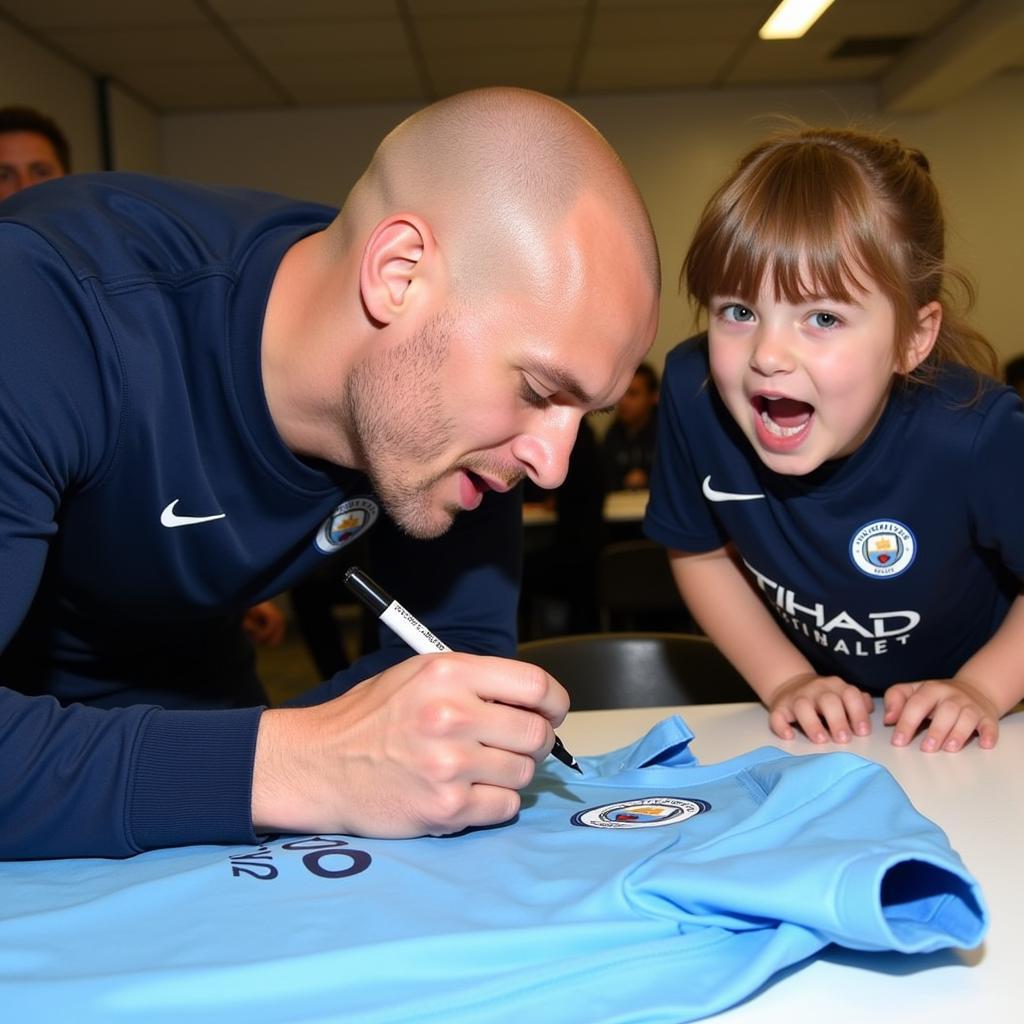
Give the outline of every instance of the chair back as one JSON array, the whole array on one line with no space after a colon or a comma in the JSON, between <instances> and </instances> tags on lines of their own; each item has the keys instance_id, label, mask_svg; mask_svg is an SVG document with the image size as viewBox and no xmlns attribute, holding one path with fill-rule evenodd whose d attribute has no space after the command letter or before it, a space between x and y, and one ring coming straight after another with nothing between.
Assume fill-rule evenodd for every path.
<instances>
[{"instance_id":1,"label":"chair back","mask_svg":"<svg viewBox=\"0 0 1024 1024\"><path fill-rule=\"evenodd\" d=\"M670 569L665 548L647 538L609 542L601 551L598 567L598 596L602 628L606 631L692 631L692 620L680 595Z\"/></svg>"},{"instance_id":2,"label":"chair back","mask_svg":"<svg viewBox=\"0 0 1024 1024\"><path fill-rule=\"evenodd\" d=\"M550 638L522 643L518 650L518 659L539 665L561 682L570 693L573 710L584 710L748 701L757 699L749 686L709 639L700 635L646 632L582 634Z\"/></svg>"}]
</instances>

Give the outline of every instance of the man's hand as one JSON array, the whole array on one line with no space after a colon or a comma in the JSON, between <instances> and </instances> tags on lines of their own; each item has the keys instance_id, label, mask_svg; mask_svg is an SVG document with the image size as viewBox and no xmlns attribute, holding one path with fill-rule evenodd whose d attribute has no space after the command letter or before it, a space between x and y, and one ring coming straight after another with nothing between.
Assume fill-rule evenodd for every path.
<instances>
[{"instance_id":1,"label":"man's hand","mask_svg":"<svg viewBox=\"0 0 1024 1024\"><path fill-rule=\"evenodd\" d=\"M506 659L453 653L416 656L379 674L332 701L309 708L267 710L262 716L257 742L252 795L253 824L258 831L310 833L329 832L392 838L455 833L463 828L506 821L519 811L519 790L531 781L537 763L547 755L570 703L565 689L539 667Z\"/></svg>"},{"instance_id":2,"label":"man's hand","mask_svg":"<svg viewBox=\"0 0 1024 1024\"><path fill-rule=\"evenodd\" d=\"M920 745L921 751L932 752L940 750L957 753L977 731L980 747L989 749L997 743L999 711L995 704L968 682L958 679L948 679L895 684L886 691L884 697L884 723L894 727L892 742L894 746L904 746L910 743L923 722L930 718L930 724Z\"/></svg>"},{"instance_id":3,"label":"man's hand","mask_svg":"<svg viewBox=\"0 0 1024 1024\"><path fill-rule=\"evenodd\" d=\"M768 704L770 726L773 732L783 739L794 739L793 723L798 725L813 743L826 743L830 738L836 743L847 743L853 735L863 736L871 733L870 716L873 709L873 701L870 695L835 676L823 677L808 673L788 680L774 691Z\"/></svg>"}]
</instances>

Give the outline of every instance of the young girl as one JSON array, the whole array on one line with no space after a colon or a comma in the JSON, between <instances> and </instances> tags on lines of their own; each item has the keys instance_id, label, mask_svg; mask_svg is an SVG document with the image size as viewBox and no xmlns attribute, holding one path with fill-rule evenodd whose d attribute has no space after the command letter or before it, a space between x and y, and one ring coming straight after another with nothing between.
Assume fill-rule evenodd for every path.
<instances>
[{"instance_id":1,"label":"young girl","mask_svg":"<svg viewBox=\"0 0 1024 1024\"><path fill-rule=\"evenodd\" d=\"M647 534L667 546L681 594L695 618L742 673L769 710L771 729L788 740L798 725L815 743L869 733L872 695L884 695L884 718L896 746L908 744L927 720L921 749L958 751L976 731L982 748L996 744L999 717L1024 697L1024 603L1018 597L1024 564L1024 412L1017 394L989 379L999 367L990 345L956 318L946 298L942 208L924 156L891 140L847 131L803 130L777 137L753 149L708 202L683 265L682 281L709 319L708 333L679 345L668 357L661 394L658 448L645 527Z\"/></svg>"}]
</instances>

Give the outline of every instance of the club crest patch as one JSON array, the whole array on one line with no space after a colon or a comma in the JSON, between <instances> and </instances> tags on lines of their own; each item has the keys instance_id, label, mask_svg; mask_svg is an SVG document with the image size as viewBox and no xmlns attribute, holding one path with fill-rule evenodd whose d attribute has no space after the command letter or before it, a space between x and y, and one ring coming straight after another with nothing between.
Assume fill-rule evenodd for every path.
<instances>
[{"instance_id":1,"label":"club crest patch","mask_svg":"<svg viewBox=\"0 0 1024 1024\"><path fill-rule=\"evenodd\" d=\"M711 808L710 804L702 799L653 796L602 805L579 812L572 816L571 823L578 826L611 829L629 829L658 827L673 824L679 824Z\"/></svg>"},{"instance_id":2,"label":"club crest patch","mask_svg":"<svg viewBox=\"0 0 1024 1024\"><path fill-rule=\"evenodd\" d=\"M378 517L379 509L376 503L370 498L360 497L347 500L338 505L318 529L315 539L316 547L325 554L331 554L350 543L371 527Z\"/></svg>"},{"instance_id":3,"label":"club crest patch","mask_svg":"<svg viewBox=\"0 0 1024 1024\"><path fill-rule=\"evenodd\" d=\"M866 575L882 578L894 577L903 573L910 567L916 555L916 539L910 528L895 520L882 519L867 523L854 533L850 546L850 556L856 568Z\"/></svg>"}]
</instances>

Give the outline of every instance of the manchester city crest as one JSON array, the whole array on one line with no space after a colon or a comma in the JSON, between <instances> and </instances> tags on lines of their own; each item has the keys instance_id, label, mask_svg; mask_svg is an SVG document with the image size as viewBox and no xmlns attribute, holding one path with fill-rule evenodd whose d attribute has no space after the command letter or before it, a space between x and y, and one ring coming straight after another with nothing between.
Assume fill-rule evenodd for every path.
<instances>
[{"instance_id":1,"label":"manchester city crest","mask_svg":"<svg viewBox=\"0 0 1024 1024\"><path fill-rule=\"evenodd\" d=\"M902 573L911 566L916 554L916 538L909 528L897 521L884 519L869 522L855 532L850 545L850 556L856 567L864 574L881 578L893 577Z\"/></svg>"},{"instance_id":2,"label":"manchester city crest","mask_svg":"<svg viewBox=\"0 0 1024 1024\"><path fill-rule=\"evenodd\" d=\"M608 829L631 829L656 827L681 823L710 809L711 805L702 799L656 796L651 796L602 805L572 815L571 824L579 826Z\"/></svg>"},{"instance_id":3,"label":"manchester city crest","mask_svg":"<svg viewBox=\"0 0 1024 1024\"><path fill-rule=\"evenodd\" d=\"M317 532L315 540L316 547L326 554L331 554L350 543L372 526L379 513L378 505L370 498L360 497L347 500L338 505L323 523Z\"/></svg>"}]
</instances>

